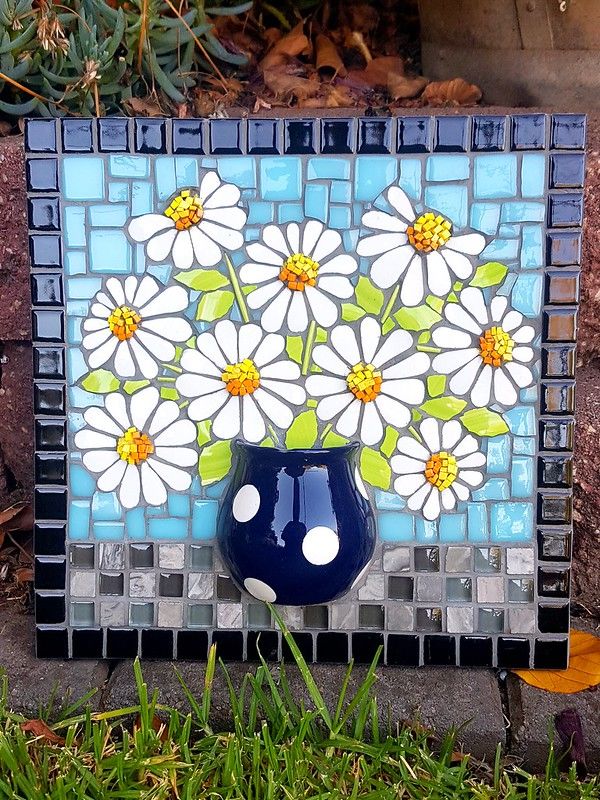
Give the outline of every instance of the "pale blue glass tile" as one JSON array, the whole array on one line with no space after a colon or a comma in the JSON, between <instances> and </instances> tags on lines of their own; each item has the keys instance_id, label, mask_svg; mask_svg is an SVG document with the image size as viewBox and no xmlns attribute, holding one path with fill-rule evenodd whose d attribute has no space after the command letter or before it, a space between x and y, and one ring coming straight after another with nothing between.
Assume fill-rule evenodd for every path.
<instances>
[{"instance_id":1,"label":"pale blue glass tile","mask_svg":"<svg viewBox=\"0 0 600 800\"><path fill-rule=\"evenodd\" d=\"M217 159L215 158L205 157L201 159L201 167L204 169L216 169L217 165Z\"/></svg>"},{"instance_id":2,"label":"pale blue glass tile","mask_svg":"<svg viewBox=\"0 0 600 800\"><path fill-rule=\"evenodd\" d=\"M518 255L519 245L519 239L494 239L484 250L481 254L480 259L498 260L502 261L515 259Z\"/></svg>"},{"instance_id":3,"label":"pale blue glass tile","mask_svg":"<svg viewBox=\"0 0 600 800\"><path fill-rule=\"evenodd\" d=\"M541 226L535 225L523 226L522 233L522 243L520 260L522 269L535 269L544 267L543 246L543 231Z\"/></svg>"},{"instance_id":4,"label":"pale blue glass tile","mask_svg":"<svg viewBox=\"0 0 600 800\"><path fill-rule=\"evenodd\" d=\"M260 183L263 200L297 200L302 198L302 163L300 159L293 157L267 158L263 157L260 162Z\"/></svg>"},{"instance_id":5,"label":"pale blue glass tile","mask_svg":"<svg viewBox=\"0 0 600 800\"><path fill-rule=\"evenodd\" d=\"M498 237L504 239L509 238L515 238L520 236L521 232L521 226L518 224L501 224L498 231Z\"/></svg>"},{"instance_id":6,"label":"pale blue glass tile","mask_svg":"<svg viewBox=\"0 0 600 800\"><path fill-rule=\"evenodd\" d=\"M236 185L240 188L254 187L257 185L256 178L256 160L253 158L230 157L232 158L219 158L217 162L217 170L222 180Z\"/></svg>"},{"instance_id":7,"label":"pale blue glass tile","mask_svg":"<svg viewBox=\"0 0 600 800\"><path fill-rule=\"evenodd\" d=\"M90 268L92 272L126 273L131 272L131 246L122 230L103 229L90 231L89 237L90 257Z\"/></svg>"},{"instance_id":8,"label":"pale blue glass tile","mask_svg":"<svg viewBox=\"0 0 600 800\"><path fill-rule=\"evenodd\" d=\"M87 300L81 299L76 300L68 300L66 304L67 317L71 316L78 317L87 317L90 304Z\"/></svg>"},{"instance_id":9,"label":"pale blue glass tile","mask_svg":"<svg viewBox=\"0 0 600 800\"><path fill-rule=\"evenodd\" d=\"M84 251L70 251L70 250L65 253L65 271L67 275L72 275L85 274L86 270L86 255Z\"/></svg>"},{"instance_id":10,"label":"pale blue glass tile","mask_svg":"<svg viewBox=\"0 0 600 800\"><path fill-rule=\"evenodd\" d=\"M75 382L88 372L87 366L82 351L77 348L69 347L67 350L67 373L70 381Z\"/></svg>"},{"instance_id":11,"label":"pale blue glass tile","mask_svg":"<svg viewBox=\"0 0 600 800\"><path fill-rule=\"evenodd\" d=\"M148 521L148 532L150 537L156 539L176 539L181 540L187 538L188 532L188 520L181 518L150 518Z\"/></svg>"},{"instance_id":12,"label":"pale blue glass tile","mask_svg":"<svg viewBox=\"0 0 600 800\"><path fill-rule=\"evenodd\" d=\"M538 396L538 387L534 385L520 390L519 395L520 401L523 403L533 403L537 402Z\"/></svg>"},{"instance_id":13,"label":"pale blue glass tile","mask_svg":"<svg viewBox=\"0 0 600 800\"><path fill-rule=\"evenodd\" d=\"M253 201L249 205L249 212L247 222L248 225L257 224L267 224L274 221L274 203Z\"/></svg>"},{"instance_id":14,"label":"pale blue glass tile","mask_svg":"<svg viewBox=\"0 0 600 800\"><path fill-rule=\"evenodd\" d=\"M350 252L355 252L358 240L359 232L358 230L344 230L342 234L343 241L345 249Z\"/></svg>"},{"instance_id":15,"label":"pale blue glass tile","mask_svg":"<svg viewBox=\"0 0 600 800\"><path fill-rule=\"evenodd\" d=\"M278 219L279 223L296 222L302 222L304 218L303 206L301 204L283 203L279 205L278 212Z\"/></svg>"},{"instance_id":16,"label":"pale blue glass tile","mask_svg":"<svg viewBox=\"0 0 600 800\"><path fill-rule=\"evenodd\" d=\"M103 281L99 278L70 278L66 281L67 287L67 297L70 299L91 299L100 289Z\"/></svg>"},{"instance_id":17,"label":"pale blue glass tile","mask_svg":"<svg viewBox=\"0 0 600 800\"><path fill-rule=\"evenodd\" d=\"M349 158L332 158L320 156L318 157L309 159L307 170L307 179L339 179L348 180L350 177L351 163Z\"/></svg>"},{"instance_id":18,"label":"pale blue glass tile","mask_svg":"<svg viewBox=\"0 0 600 800\"><path fill-rule=\"evenodd\" d=\"M127 511L125 515L125 525L128 539L141 539L145 538L146 534L145 518L144 513L144 508L140 507Z\"/></svg>"},{"instance_id":19,"label":"pale blue glass tile","mask_svg":"<svg viewBox=\"0 0 600 800\"><path fill-rule=\"evenodd\" d=\"M72 412L68 412L69 429L74 433L86 426L85 420L82 413L76 412ZM70 455L72 460L80 457L82 455L79 453L71 453Z\"/></svg>"},{"instance_id":20,"label":"pale blue glass tile","mask_svg":"<svg viewBox=\"0 0 600 800\"><path fill-rule=\"evenodd\" d=\"M537 222L545 220L545 204L533 202L521 202L515 201L502 204L502 208L501 221L510 223L519 222Z\"/></svg>"},{"instance_id":21,"label":"pale blue glass tile","mask_svg":"<svg viewBox=\"0 0 600 800\"><path fill-rule=\"evenodd\" d=\"M536 439L532 437L519 437L514 439L513 444L513 451L515 454L534 455L536 451Z\"/></svg>"},{"instance_id":22,"label":"pale blue glass tile","mask_svg":"<svg viewBox=\"0 0 600 800\"><path fill-rule=\"evenodd\" d=\"M105 521L111 521L120 520L122 512L120 503L116 492L103 492L97 491L92 500L92 515L94 520Z\"/></svg>"},{"instance_id":23,"label":"pale blue glass tile","mask_svg":"<svg viewBox=\"0 0 600 800\"><path fill-rule=\"evenodd\" d=\"M473 203L471 207L470 223L471 227L484 233L490 235L497 233L500 215L500 205L491 203Z\"/></svg>"},{"instance_id":24,"label":"pale blue glass tile","mask_svg":"<svg viewBox=\"0 0 600 800\"><path fill-rule=\"evenodd\" d=\"M491 474L500 474L508 472L510 464L510 438L504 435L493 437L488 439L487 444L487 471Z\"/></svg>"},{"instance_id":25,"label":"pale blue glass tile","mask_svg":"<svg viewBox=\"0 0 600 800\"><path fill-rule=\"evenodd\" d=\"M415 522L416 542L423 543L434 542L438 540L437 522L433 520L431 521L418 517Z\"/></svg>"},{"instance_id":26,"label":"pale blue glass tile","mask_svg":"<svg viewBox=\"0 0 600 800\"><path fill-rule=\"evenodd\" d=\"M81 329L82 319L67 315L66 328L66 339L68 344L75 345L80 344L82 340L82 334Z\"/></svg>"},{"instance_id":27,"label":"pale blue glass tile","mask_svg":"<svg viewBox=\"0 0 600 800\"><path fill-rule=\"evenodd\" d=\"M330 196L331 202L340 203L350 203L352 199L352 184L348 181L337 181L335 180L331 182Z\"/></svg>"},{"instance_id":28,"label":"pale blue glass tile","mask_svg":"<svg viewBox=\"0 0 600 800\"><path fill-rule=\"evenodd\" d=\"M212 539L216 534L216 522L218 510L218 502L214 500L198 500L194 502L192 517L192 538L197 539Z\"/></svg>"},{"instance_id":29,"label":"pale blue glass tile","mask_svg":"<svg viewBox=\"0 0 600 800\"><path fill-rule=\"evenodd\" d=\"M240 196L242 200L250 201L257 198L257 190L254 188L247 188L245 189L241 189Z\"/></svg>"},{"instance_id":30,"label":"pale blue glass tile","mask_svg":"<svg viewBox=\"0 0 600 800\"><path fill-rule=\"evenodd\" d=\"M121 227L125 225L129 216L129 211L126 205L107 204L105 205L98 205L90 206L89 210L90 216L90 225L97 227Z\"/></svg>"},{"instance_id":31,"label":"pale blue glass tile","mask_svg":"<svg viewBox=\"0 0 600 800\"><path fill-rule=\"evenodd\" d=\"M398 162L396 158L379 156L360 156L356 158L355 171L354 191L355 199L361 201L372 201L387 187L396 180L397 174Z\"/></svg>"},{"instance_id":32,"label":"pale blue glass tile","mask_svg":"<svg viewBox=\"0 0 600 800\"><path fill-rule=\"evenodd\" d=\"M351 210L349 206L331 206L329 216L329 226L333 228L345 230L352 226L351 214Z\"/></svg>"},{"instance_id":33,"label":"pale blue glass tile","mask_svg":"<svg viewBox=\"0 0 600 800\"><path fill-rule=\"evenodd\" d=\"M90 503L86 500L72 500L69 505L69 523L68 527L69 533L69 538L75 540L83 540L89 538L90 512Z\"/></svg>"},{"instance_id":34,"label":"pale blue glass tile","mask_svg":"<svg viewBox=\"0 0 600 800\"><path fill-rule=\"evenodd\" d=\"M168 282L172 269L172 265L166 265L152 264L148 265L145 271L151 275L164 284Z\"/></svg>"},{"instance_id":35,"label":"pale blue glass tile","mask_svg":"<svg viewBox=\"0 0 600 800\"><path fill-rule=\"evenodd\" d=\"M323 184L306 184L304 196L304 210L305 216L317 219L323 222L327 222L329 206L328 187Z\"/></svg>"},{"instance_id":36,"label":"pale blue glass tile","mask_svg":"<svg viewBox=\"0 0 600 800\"><path fill-rule=\"evenodd\" d=\"M198 476L196 476L193 481L189 491L192 496L199 496L201 493L201 485L200 480Z\"/></svg>"},{"instance_id":37,"label":"pale blue glass tile","mask_svg":"<svg viewBox=\"0 0 600 800\"><path fill-rule=\"evenodd\" d=\"M441 181L464 180L468 178L470 173L470 161L468 156L464 155L434 155L427 158L426 171L426 179L432 181Z\"/></svg>"},{"instance_id":38,"label":"pale blue glass tile","mask_svg":"<svg viewBox=\"0 0 600 800\"><path fill-rule=\"evenodd\" d=\"M171 516L180 517L188 517L190 512L190 502L187 494L182 494L168 493L168 512Z\"/></svg>"},{"instance_id":39,"label":"pale blue glass tile","mask_svg":"<svg viewBox=\"0 0 600 800\"><path fill-rule=\"evenodd\" d=\"M465 541L467 537L467 516L464 514L442 514L439 519L439 539L443 542L450 542Z\"/></svg>"},{"instance_id":40,"label":"pale blue glass tile","mask_svg":"<svg viewBox=\"0 0 600 800\"><path fill-rule=\"evenodd\" d=\"M104 199L105 184L104 179L104 162L102 158L86 155L85 157L65 156L62 162L63 186L64 198L71 200L99 200Z\"/></svg>"},{"instance_id":41,"label":"pale blue glass tile","mask_svg":"<svg viewBox=\"0 0 600 800\"><path fill-rule=\"evenodd\" d=\"M468 222L468 201L467 186L462 186L436 185L425 187L425 205L429 208L434 209L450 219L458 228L465 228Z\"/></svg>"},{"instance_id":42,"label":"pale blue glass tile","mask_svg":"<svg viewBox=\"0 0 600 800\"><path fill-rule=\"evenodd\" d=\"M84 468L76 463L69 466L69 484L70 490L73 496L81 498L91 498L96 488L96 479ZM89 514L89 504L87 504L88 512Z\"/></svg>"},{"instance_id":43,"label":"pale blue glass tile","mask_svg":"<svg viewBox=\"0 0 600 800\"><path fill-rule=\"evenodd\" d=\"M116 521L98 521L93 523L93 538L99 541L108 540L121 540L125 538L125 523Z\"/></svg>"},{"instance_id":44,"label":"pale blue glass tile","mask_svg":"<svg viewBox=\"0 0 600 800\"><path fill-rule=\"evenodd\" d=\"M522 155L521 178L521 193L523 197L543 197L546 185L546 175L545 168L546 158L543 154L533 153L526 153Z\"/></svg>"},{"instance_id":45,"label":"pale blue glass tile","mask_svg":"<svg viewBox=\"0 0 600 800\"><path fill-rule=\"evenodd\" d=\"M473 185L474 197L479 199L506 198L515 197L517 190L517 159L515 154L491 154L475 156L474 181Z\"/></svg>"},{"instance_id":46,"label":"pale blue glass tile","mask_svg":"<svg viewBox=\"0 0 600 800\"><path fill-rule=\"evenodd\" d=\"M110 158L110 174L114 177L148 177L150 174L150 163L148 158L143 156L121 155L112 155Z\"/></svg>"},{"instance_id":47,"label":"pale blue glass tile","mask_svg":"<svg viewBox=\"0 0 600 800\"><path fill-rule=\"evenodd\" d=\"M415 519L413 513L384 512L378 515L378 530L380 539L384 541L408 541L414 539L414 527Z\"/></svg>"},{"instance_id":48,"label":"pale blue glass tile","mask_svg":"<svg viewBox=\"0 0 600 800\"><path fill-rule=\"evenodd\" d=\"M213 483L206 487L205 491L206 497L213 499L217 499L221 498L224 494L226 490L229 483L228 479L223 479L223 480Z\"/></svg>"},{"instance_id":49,"label":"pale blue glass tile","mask_svg":"<svg viewBox=\"0 0 600 800\"><path fill-rule=\"evenodd\" d=\"M104 407L104 400L103 396L86 391L76 386L69 386L67 389L68 401L69 405L76 408L84 408L91 406Z\"/></svg>"},{"instance_id":50,"label":"pale blue glass tile","mask_svg":"<svg viewBox=\"0 0 600 800\"><path fill-rule=\"evenodd\" d=\"M138 216L147 213L151 213L153 210L152 184L148 182L140 182L134 181L132 185L131 212L132 216Z\"/></svg>"},{"instance_id":51,"label":"pale blue glass tile","mask_svg":"<svg viewBox=\"0 0 600 800\"><path fill-rule=\"evenodd\" d=\"M479 542L488 540L488 525L487 506L482 503L467 503L467 514L468 536L469 541Z\"/></svg>"},{"instance_id":52,"label":"pale blue glass tile","mask_svg":"<svg viewBox=\"0 0 600 800\"><path fill-rule=\"evenodd\" d=\"M512 489L512 495L517 498L521 498L530 497L533 492L533 483L534 479L533 472L533 459L525 456L514 456L511 473Z\"/></svg>"},{"instance_id":53,"label":"pale blue glass tile","mask_svg":"<svg viewBox=\"0 0 600 800\"><path fill-rule=\"evenodd\" d=\"M412 159L409 158L400 160L400 177L398 182L401 187L412 200L419 200L421 196L422 186L422 162L418 159Z\"/></svg>"},{"instance_id":54,"label":"pale blue glass tile","mask_svg":"<svg viewBox=\"0 0 600 800\"><path fill-rule=\"evenodd\" d=\"M128 183L122 182L115 182L111 181L108 185L108 197L110 202L127 202L129 198L129 187Z\"/></svg>"},{"instance_id":55,"label":"pale blue glass tile","mask_svg":"<svg viewBox=\"0 0 600 800\"><path fill-rule=\"evenodd\" d=\"M500 500L509 499L510 495L510 488L507 480L499 478L491 478L481 488L472 491L471 496L473 501L494 500Z\"/></svg>"},{"instance_id":56,"label":"pale blue glass tile","mask_svg":"<svg viewBox=\"0 0 600 800\"><path fill-rule=\"evenodd\" d=\"M180 188L193 188L198 187L199 183L198 178L198 164L197 159L189 157L175 157L175 167L177 186Z\"/></svg>"},{"instance_id":57,"label":"pale blue glass tile","mask_svg":"<svg viewBox=\"0 0 600 800\"><path fill-rule=\"evenodd\" d=\"M503 416L511 431L514 435L521 436L532 436L536 434L535 411L534 407L516 407L505 412Z\"/></svg>"},{"instance_id":58,"label":"pale blue glass tile","mask_svg":"<svg viewBox=\"0 0 600 800\"><path fill-rule=\"evenodd\" d=\"M260 231L255 228L246 228L244 232L245 240L247 242L257 241L260 237Z\"/></svg>"},{"instance_id":59,"label":"pale blue glass tile","mask_svg":"<svg viewBox=\"0 0 600 800\"><path fill-rule=\"evenodd\" d=\"M155 175L158 199L165 201L177 192L177 183L175 171L175 165L174 158L170 157L161 157L156 159L155 164Z\"/></svg>"},{"instance_id":60,"label":"pale blue glass tile","mask_svg":"<svg viewBox=\"0 0 600 800\"><path fill-rule=\"evenodd\" d=\"M499 503L491 506L491 541L522 541L531 540L533 533L533 504L524 502L515 502L511 503Z\"/></svg>"},{"instance_id":61,"label":"pale blue glass tile","mask_svg":"<svg viewBox=\"0 0 600 800\"><path fill-rule=\"evenodd\" d=\"M402 510L406 505L406 500L395 493L390 492L386 492L377 488L375 491L375 505L378 510Z\"/></svg>"},{"instance_id":62,"label":"pale blue glass tile","mask_svg":"<svg viewBox=\"0 0 600 800\"><path fill-rule=\"evenodd\" d=\"M85 208L81 206L66 206L64 210L64 233L67 245L71 247L86 247L85 224Z\"/></svg>"},{"instance_id":63,"label":"pale blue glass tile","mask_svg":"<svg viewBox=\"0 0 600 800\"><path fill-rule=\"evenodd\" d=\"M532 273L528 274L520 274L517 279L512 290L512 304L513 308L529 317L536 317L541 313L543 282L543 276L539 274Z\"/></svg>"}]
</instances>

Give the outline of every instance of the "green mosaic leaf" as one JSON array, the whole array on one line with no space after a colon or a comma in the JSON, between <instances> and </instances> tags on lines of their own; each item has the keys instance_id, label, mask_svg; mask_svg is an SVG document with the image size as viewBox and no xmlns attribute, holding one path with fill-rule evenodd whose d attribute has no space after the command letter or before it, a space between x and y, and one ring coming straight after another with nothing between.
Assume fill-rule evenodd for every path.
<instances>
[{"instance_id":1,"label":"green mosaic leaf","mask_svg":"<svg viewBox=\"0 0 600 800\"><path fill-rule=\"evenodd\" d=\"M347 322L352 322L357 320L364 316L366 312L363 308L351 303L343 303L341 307L342 309L342 319Z\"/></svg>"},{"instance_id":2,"label":"green mosaic leaf","mask_svg":"<svg viewBox=\"0 0 600 800\"><path fill-rule=\"evenodd\" d=\"M426 299L426 303L433 309L440 314L444 305L444 301L440 298L432 295L428 295Z\"/></svg>"},{"instance_id":3,"label":"green mosaic leaf","mask_svg":"<svg viewBox=\"0 0 600 800\"><path fill-rule=\"evenodd\" d=\"M210 420L204 420L204 421L197 423L197 443L199 447L203 447L206 443L210 441L210 434L212 423Z\"/></svg>"},{"instance_id":4,"label":"green mosaic leaf","mask_svg":"<svg viewBox=\"0 0 600 800\"><path fill-rule=\"evenodd\" d=\"M134 393L140 389L149 385L150 384L150 380L139 380L137 381L126 381L123 385L123 389L126 393L130 395Z\"/></svg>"},{"instance_id":5,"label":"green mosaic leaf","mask_svg":"<svg viewBox=\"0 0 600 800\"><path fill-rule=\"evenodd\" d=\"M104 394L118 390L121 384L118 378L110 371L103 369L98 369L91 372L82 380L81 385L86 391L94 393Z\"/></svg>"},{"instance_id":6,"label":"green mosaic leaf","mask_svg":"<svg viewBox=\"0 0 600 800\"><path fill-rule=\"evenodd\" d=\"M428 415L444 420L449 420L461 412L466 407L466 401L450 396L428 400L420 406L421 410Z\"/></svg>"},{"instance_id":7,"label":"green mosaic leaf","mask_svg":"<svg viewBox=\"0 0 600 800\"><path fill-rule=\"evenodd\" d=\"M373 486L386 490L389 488L391 477L391 469L389 464L385 457L379 452L367 447L363 447L360 457L360 470L362 478Z\"/></svg>"},{"instance_id":8,"label":"green mosaic leaf","mask_svg":"<svg viewBox=\"0 0 600 800\"><path fill-rule=\"evenodd\" d=\"M200 455L198 469L202 485L207 485L219 481L227 475L231 467L231 462L232 458L230 441L219 441L204 448Z\"/></svg>"},{"instance_id":9,"label":"green mosaic leaf","mask_svg":"<svg viewBox=\"0 0 600 800\"><path fill-rule=\"evenodd\" d=\"M433 325L441 320L441 315L427 305L423 305L412 308L404 307L393 315L403 329L407 330L418 331L430 329Z\"/></svg>"},{"instance_id":10,"label":"green mosaic leaf","mask_svg":"<svg viewBox=\"0 0 600 800\"><path fill-rule=\"evenodd\" d=\"M189 271L181 272L175 276L176 280L192 289L198 291L209 292L223 287L229 285L230 281L217 270L198 269Z\"/></svg>"},{"instance_id":11,"label":"green mosaic leaf","mask_svg":"<svg viewBox=\"0 0 600 800\"><path fill-rule=\"evenodd\" d=\"M504 279L508 271L506 266L498 262L489 262L478 267L473 278L469 284L474 287L484 288L500 284Z\"/></svg>"},{"instance_id":12,"label":"green mosaic leaf","mask_svg":"<svg viewBox=\"0 0 600 800\"><path fill-rule=\"evenodd\" d=\"M419 335L418 340L418 344L423 345L427 344L431 339L431 332L429 331L425 331L420 334Z\"/></svg>"},{"instance_id":13,"label":"green mosaic leaf","mask_svg":"<svg viewBox=\"0 0 600 800\"><path fill-rule=\"evenodd\" d=\"M394 327L395 325L394 320L390 317L388 317L385 321L382 326L382 331L383 335L387 335Z\"/></svg>"},{"instance_id":14,"label":"green mosaic leaf","mask_svg":"<svg viewBox=\"0 0 600 800\"><path fill-rule=\"evenodd\" d=\"M328 333L326 329L317 326L315 340L316 343L325 343L328 339Z\"/></svg>"},{"instance_id":15,"label":"green mosaic leaf","mask_svg":"<svg viewBox=\"0 0 600 800\"><path fill-rule=\"evenodd\" d=\"M449 294L447 298L447 302L455 303L459 302L458 297L455 292L453 292Z\"/></svg>"},{"instance_id":16,"label":"green mosaic leaf","mask_svg":"<svg viewBox=\"0 0 600 800\"><path fill-rule=\"evenodd\" d=\"M161 399L166 400L171 400L176 401L180 399L180 396L177 389L164 386L160 390L160 395Z\"/></svg>"},{"instance_id":17,"label":"green mosaic leaf","mask_svg":"<svg viewBox=\"0 0 600 800\"><path fill-rule=\"evenodd\" d=\"M443 394L446 384L446 376L442 375L430 375L427 379L427 390L430 397L437 397Z\"/></svg>"},{"instance_id":18,"label":"green mosaic leaf","mask_svg":"<svg viewBox=\"0 0 600 800\"><path fill-rule=\"evenodd\" d=\"M390 458L396 446L399 436L399 432L390 426L386 426L385 433L383 441L380 447L381 452L388 458Z\"/></svg>"},{"instance_id":19,"label":"green mosaic leaf","mask_svg":"<svg viewBox=\"0 0 600 800\"><path fill-rule=\"evenodd\" d=\"M271 437L267 437L261 441L260 444L261 447L268 447L272 448L276 445Z\"/></svg>"},{"instance_id":20,"label":"green mosaic leaf","mask_svg":"<svg viewBox=\"0 0 600 800\"><path fill-rule=\"evenodd\" d=\"M358 305L368 313L375 314L379 314L383 306L384 298L384 294L379 288L375 287L369 279L365 276L360 276L355 290L355 294Z\"/></svg>"},{"instance_id":21,"label":"green mosaic leaf","mask_svg":"<svg viewBox=\"0 0 600 800\"><path fill-rule=\"evenodd\" d=\"M459 281L455 281L453 285L453 289L456 293L457 292L461 290L463 286L463 282Z\"/></svg>"},{"instance_id":22,"label":"green mosaic leaf","mask_svg":"<svg viewBox=\"0 0 600 800\"><path fill-rule=\"evenodd\" d=\"M289 357L298 363L301 363L303 350L303 339L299 336L286 336L286 350Z\"/></svg>"},{"instance_id":23,"label":"green mosaic leaf","mask_svg":"<svg viewBox=\"0 0 600 800\"><path fill-rule=\"evenodd\" d=\"M331 429L325 436L322 443L324 447L337 447L342 446L348 444L349 440L346 438L341 436Z\"/></svg>"},{"instance_id":24,"label":"green mosaic leaf","mask_svg":"<svg viewBox=\"0 0 600 800\"><path fill-rule=\"evenodd\" d=\"M465 413L460 419L465 428L475 435L492 437L506 433L509 429L507 424L499 413L482 408L483 409L473 409Z\"/></svg>"},{"instance_id":25,"label":"green mosaic leaf","mask_svg":"<svg viewBox=\"0 0 600 800\"><path fill-rule=\"evenodd\" d=\"M318 401L312 398L311 398L306 401L307 408L316 408L318 405Z\"/></svg>"},{"instance_id":26,"label":"green mosaic leaf","mask_svg":"<svg viewBox=\"0 0 600 800\"><path fill-rule=\"evenodd\" d=\"M217 290L203 295L198 304L196 320L211 321L224 317L230 310L234 301L234 296L233 292L224 290Z\"/></svg>"},{"instance_id":27,"label":"green mosaic leaf","mask_svg":"<svg viewBox=\"0 0 600 800\"><path fill-rule=\"evenodd\" d=\"M308 410L298 415L286 433L285 442L285 446L289 449L307 449L313 447L317 439L318 427L316 414L314 410Z\"/></svg>"}]
</instances>

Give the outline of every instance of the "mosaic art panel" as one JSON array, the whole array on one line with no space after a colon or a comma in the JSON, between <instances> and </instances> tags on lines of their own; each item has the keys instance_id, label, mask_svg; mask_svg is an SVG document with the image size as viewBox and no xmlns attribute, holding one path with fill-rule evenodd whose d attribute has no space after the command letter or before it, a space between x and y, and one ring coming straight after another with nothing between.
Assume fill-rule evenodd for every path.
<instances>
[{"instance_id":1,"label":"mosaic art panel","mask_svg":"<svg viewBox=\"0 0 600 800\"><path fill-rule=\"evenodd\" d=\"M461 116L312 120L29 120L26 133L35 366L36 460L36 603L38 655L45 657L167 657L204 659L212 641L226 660L289 657L260 591L241 591L227 574L215 542L217 514L232 468L231 442L238 438L267 447L318 448L360 442L359 479L376 511L378 535L374 559L348 595L328 605L279 608L307 659L369 662L380 644L388 665L566 666L568 644L574 371L582 209L584 117L527 115L509 117Z\"/></svg>"}]
</instances>

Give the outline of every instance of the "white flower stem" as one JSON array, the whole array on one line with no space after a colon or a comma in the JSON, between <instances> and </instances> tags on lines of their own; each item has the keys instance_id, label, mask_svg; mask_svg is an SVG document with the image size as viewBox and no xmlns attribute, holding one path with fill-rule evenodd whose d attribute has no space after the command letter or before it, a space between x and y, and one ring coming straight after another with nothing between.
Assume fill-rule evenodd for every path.
<instances>
[{"instance_id":1,"label":"white flower stem","mask_svg":"<svg viewBox=\"0 0 600 800\"><path fill-rule=\"evenodd\" d=\"M391 296L383 312L381 320L382 325L387 320L390 315L392 311L400 290L400 285L398 284L393 291Z\"/></svg>"},{"instance_id":2,"label":"white flower stem","mask_svg":"<svg viewBox=\"0 0 600 800\"><path fill-rule=\"evenodd\" d=\"M315 341L317 328L316 321L312 320L308 329L304 350L301 371L303 375L307 375L309 368L312 351Z\"/></svg>"},{"instance_id":3,"label":"white flower stem","mask_svg":"<svg viewBox=\"0 0 600 800\"><path fill-rule=\"evenodd\" d=\"M244 322L246 323L250 322L250 319L244 296L240 286L238 278L230 259L226 253L225 258L227 265L230 279L241 316Z\"/></svg>"}]
</instances>

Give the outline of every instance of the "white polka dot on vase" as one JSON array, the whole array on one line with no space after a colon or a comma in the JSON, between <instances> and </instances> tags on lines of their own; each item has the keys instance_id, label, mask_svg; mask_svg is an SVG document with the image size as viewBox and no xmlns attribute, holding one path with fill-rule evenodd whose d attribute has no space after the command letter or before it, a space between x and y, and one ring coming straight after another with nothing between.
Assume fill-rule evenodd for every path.
<instances>
[{"instance_id":1,"label":"white polka dot on vase","mask_svg":"<svg viewBox=\"0 0 600 800\"><path fill-rule=\"evenodd\" d=\"M234 498L232 508L232 512L236 521L243 523L252 519L258 512L260 505L260 495L258 490L253 484L246 484L239 489Z\"/></svg>"},{"instance_id":2,"label":"white polka dot on vase","mask_svg":"<svg viewBox=\"0 0 600 800\"><path fill-rule=\"evenodd\" d=\"M366 488L359 471L358 467L355 467L355 480L359 493L369 502L369 496Z\"/></svg>"},{"instance_id":3,"label":"white polka dot on vase","mask_svg":"<svg viewBox=\"0 0 600 800\"><path fill-rule=\"evenodd\" d=\"M257 599L265 602L274 603L276 600L276 593L267 583L255 578L246 578L244 581L244 587L251 595Z\"/></svg>"},{"instance_id":4,"label":"white polka dot on vase","mask_svg":"<svg viewBox=\"0 0 600 800\"><path fill-rule=\"evenodd\" d=\"M327 564L334 560L339 551L339 538L336 532L330 528L325 526L316 526L307 532L302 542L302 551L305 558L311 563L318 566Z\"/></svg>"}]
</instances>

